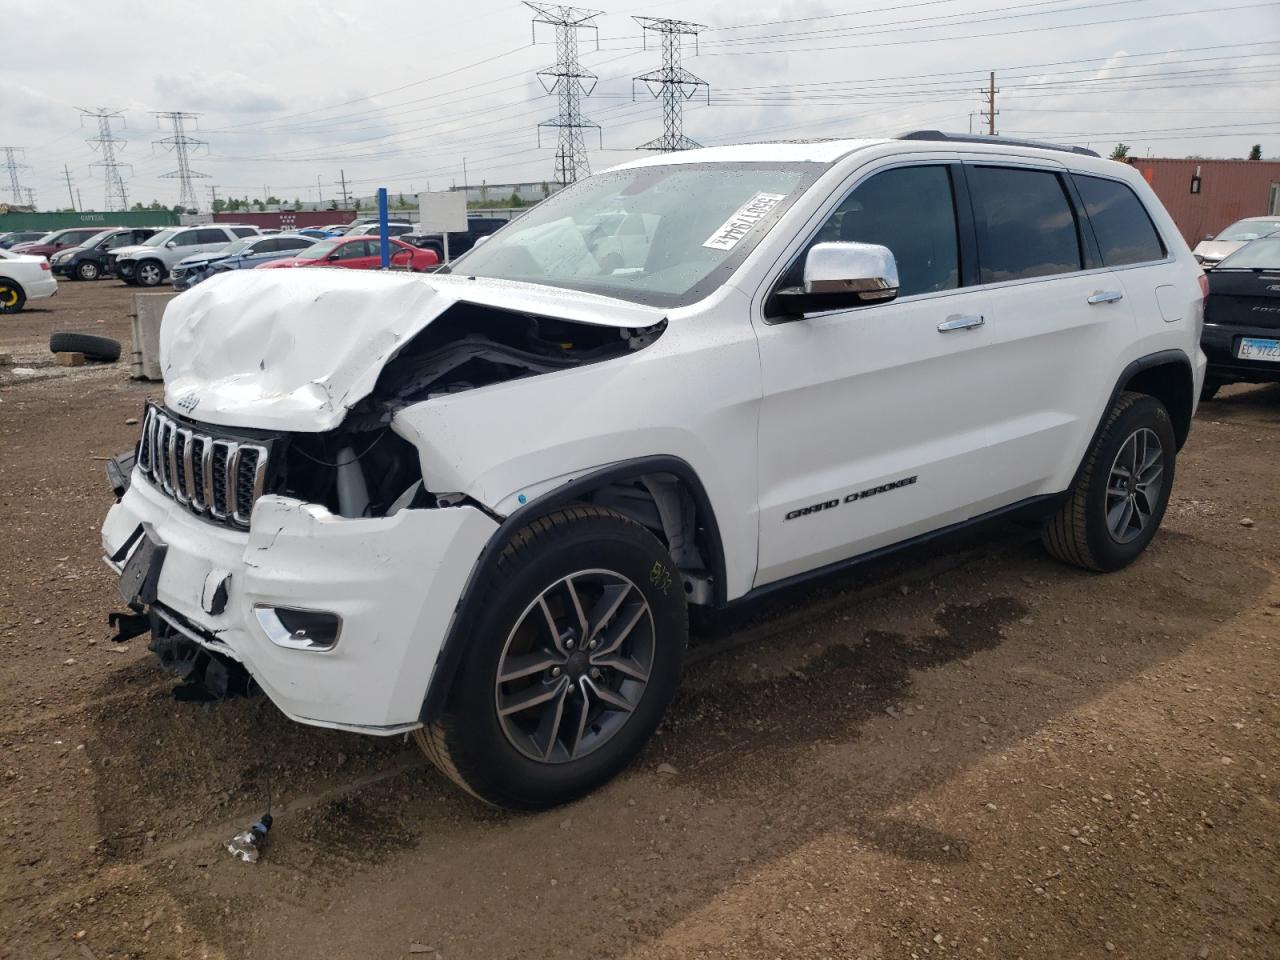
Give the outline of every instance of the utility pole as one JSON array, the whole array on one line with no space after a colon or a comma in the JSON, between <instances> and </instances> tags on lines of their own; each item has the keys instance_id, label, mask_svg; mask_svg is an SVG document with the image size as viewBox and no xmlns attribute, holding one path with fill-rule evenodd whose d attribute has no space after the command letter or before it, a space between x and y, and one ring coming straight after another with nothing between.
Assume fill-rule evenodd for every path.
<instances>
[{"instance_id":1,"label":"utility pole","mask_svg":"<svg viewBox=\"0 0 1280 960\"><path fill-rule=\"evenodd\" d=\"M207 146L206 142L188 136L185 131L186 121L196 119L199 115L180 111L154 112L158 120L169 120L173 130L173 135L153 142L154 145L164 146L176 155L178 169L159 176L168 179L178 179L180 184L179 205L189 210L196 211L199 205L192 179L197 178L208 178L209 175L191 170L189 162L189 153L203 146Z\"/></svg>"},{"instance_id":2,"label":"utility pole","mask_svg":"<svg viewBox=\"0 0 1280 960\"><path fill-rule=\"evenodd\" d=\"M126 211L128 207L127 193L121 171L127 168L132 172L131 165L119 162L116 157L117 144L122 151L126 141L113 135L112 121L119 118L123 121L123 111L100 107L95 112L80 107L81 123L87 118L96 119L98 128L98 137L86 139L102 155L102 160L90 165L103 168L105 185L105 208L109 211Z\"/></svg>"},{"instance_id":3,"label":"utility pole","mask_svg":"<svg viewBox=\"0 0 1280 960\"><path fill-rule=\"evenodd\" d=\"M214 185L210 185L208 188L210 199L210 208L211 212L216 212L215 209L219 199L217 193L218 186Z\"/></svg>"},{"instance_id":4,"label":"utility pole","mask_svg":"<svg viewBox=\"0 0 1280 960\"><path fill-rule=\"evenodd\" d=\"M64 161L64 176L67 187L72 210L76 212L76 199L73 190L72 181L68 166Z\"/></svg>"},{"instance_id":5,"label":"utility pole","mask_svg":"<svg viewBox=\"0 0 1280 960\"><path fill-rule=\"evenodd\" d=\"M556 94L558 99L558 114L553 118L538 124L539 144L543 127L558 129L558 139L555 162L555 178L562 184L567 185L591 173L582 130L592 128L600 131L600 126L581 115L580 98L591 94L598 80L597 75L581 66L578 55L578 30L585 29L595 30L599 50L598 27L592 22L602 11L523 0L524 4L535 12L531 28L536 42L536 27L539 22L555 26L557 63L536 73L547 94Z\"/></svg>"},{"instance_id":6,"label":"utility pole","mask_svg":"<svg viewBox=\"0 0 1280 960\"><path fill-rule=\"evenodd\" d=\"M664 132L662 136L641 145L637 149L670 152L696 148L700 145L683 134L682 111L684 101L691 100L700 88L706 88L707 103L710 104L710 85L681 66L682 36L693 36L696 56L698 31L705 28L698 24L678 20L638 16L633 18L641 25L646 50L648 33L652 31L660 35L663 58L662 68L633 78L632 91L635 100L635 82L643 82L654 97L662 100L663 108Z\"/></svg>"},{"instance_id":7,"label":"utility pole","mask_svg":"<svg viewBox=\"0 0 1280 960\"><path fill-rule=\"evenodd\" d=\"M466 157L462 156L462 167L464 179L464 205L467 200L469 192L466 162Z\"/></svg>"},{"instance_id":8,"label":"utility pole","mask_svg":"<svg viewBox=\"0 0 1280 960\"><path fill-rule=\"evenodd\" d=\"M14 203L20 205L23 201L24 190L21 184L19 170L31 169L28 165L19 159L25 156L25 149L21 147L4 146L5 156L5 165L9 174L10 191Z\"/></svg>"},{"instance_id":9,"label":"utility pole","mask_svg":"<svg viewBox=\"0 0 1280 960\"><path fill-rule=\"evenodd\" d=\"M340 179L343 202L343 209L349 209L349 200L345 177L345 171L340 169Z\"/></svg>"},{"instance_id":10,"label":"utility pole","mask_svg":"<svg viewBox=\"0 0 1280 960\"><path fill-rule=\"evenodd\" d=\"M76 188L75 195L76 193L76 205L78 210L82 212L84 208L82 199L81 194L79 188Z\"/></svg>"},{"instance_id":11,"label":"utility pole","mask_svg":"<svg viewBox=\"0 0 1280 960\"><path fill-rule=\"evenodd\" d=\"M317 173L317 188L318 204L321 205L323 204L323 198L321 182L321 176Z\"/></svg>"},{"instance_id":12,"label":"utility pole","mask_svg":"<svg viewBox=\"0 0 1280 960\"><path fill-rule=\"evenodd\" d=\"M982 92L986 100L986 109L981 112L981 116L987 120L987 134L992 136L996 134L995 118L1000 113L996 108L996 96L1001 90L995 86L995 74L992 70L989 75L989 83L987 88Z\"/></svg>"}]
</instances>

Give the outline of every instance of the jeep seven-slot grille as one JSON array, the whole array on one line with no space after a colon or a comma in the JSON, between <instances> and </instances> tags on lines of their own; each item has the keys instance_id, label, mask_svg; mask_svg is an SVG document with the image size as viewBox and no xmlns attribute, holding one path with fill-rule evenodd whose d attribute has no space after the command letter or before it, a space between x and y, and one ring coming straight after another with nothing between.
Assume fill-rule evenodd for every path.
<instances>
[{"instance_id":1,"label":"jeep seven-slot grille","mask_svg":"<svg viewBox=\"0 0 1280 960\"><path fill-rule=\"evenodd\" d=\"M238 439L215 437L184 426L153 406L148 406L137 456L138 466L156 487L195 513L220 522L247 528L254 503L263 492L268 463L268 447Z\"/></svg>"}]
</instances>

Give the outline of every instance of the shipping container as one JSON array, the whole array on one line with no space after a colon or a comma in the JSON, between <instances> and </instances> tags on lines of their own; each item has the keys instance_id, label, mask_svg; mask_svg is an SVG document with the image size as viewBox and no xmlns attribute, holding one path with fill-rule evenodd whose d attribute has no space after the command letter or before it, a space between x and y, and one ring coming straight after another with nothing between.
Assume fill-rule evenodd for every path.
<instances>
[{"instance_id":1,"label":"shipping container","mask_svg":"<svg viewBox=\"0 0 1280 960\"><path fill-rule=\"evenodd\" d=\"M178 224L178 217L171 210L147 210L123 212L23 212L0 212L0 233L24 230L42 230L49 231L82 226L125 227L164 227Z\"/></svg>"},{"instance_id":2,"label":"shipping container","mask_svg":"<svg viewBox=\"0 0 1280 960\"><path fill-rule=\"evenodd\" d=\"M214 222L225 223L240 223L265 228L271 228L288 231L337 223L352 223L356 218L355 210L281 211L242 211L233 212L225 211L213 215Z\"/></svg>"},{"instance_id":3,"label":"shipping container","mask_svg":"<svg viewBox=\"0 0 1280 960\"><path fill-rule=\"evenodd\" d=\"M1209 236L1215 236L1224 228L1242 218L1280 214L1280 161L1248 160L1131 158L1127 161L1146 179L1169 213L1188 244L1192 246Z\"/></svg>"}]
</instances>

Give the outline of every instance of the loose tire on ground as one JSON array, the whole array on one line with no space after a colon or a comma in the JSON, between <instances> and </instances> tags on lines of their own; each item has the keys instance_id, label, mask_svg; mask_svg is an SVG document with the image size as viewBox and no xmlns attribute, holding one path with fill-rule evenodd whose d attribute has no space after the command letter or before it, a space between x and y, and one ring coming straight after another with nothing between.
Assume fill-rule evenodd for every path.
<instances>
[{"instance_id":1,"label":"loose tire on ground","mask_svg":"<svg viewBox=\"0 0 1280 960\"><path fill-rule=\"evenodd\" d=\"M619 773L640 751L657 726L677 687L689 631L682 580L664 545L645 528L615 511L583 505L563 508L531 523L513 536L477 587L483 602L440 719L415 732L417 744L440 770L483 802L514 809L542 810L583 796ZM568 689L564 699L544 698L535 708L510 709L553 691ZM536 714L548 702L554 709Z\"/></svg>"},{"instance_id":2,"label":"loose tire on ground","mask_svg":"<svg viewBox=\"0 0 1280 960\"><path fill-rule=\"evenodd\" d=\"M120 357L121 347L119 342L111 338L67 332L58 332L51 335L49 342L50 351L54 353L83 353L87 359L105 362L115 362Z\"/></svg>"},{"instance_id":3,"label":"loose tire on ground","mask_svg":"<svg viewBox=\"0 0 1280 960\"><path fill-rule=\"evenodd\" d=\"M1144 394L1124 392L1117 398L1064 503L1044 527L1041 539L1049 553L1061 561L1095 571L1110 572L1130 564L1149 545L1164 515L1175 476L1176 440L1167 410L1159 400ZM1134 472L1136 478L1131 486L1125 476L1130 452L1137 453L1141 444L1143 464L1150 457L1152 462ZM1126 515L1124 501L1142 505ZM1113 523L1121 525L1119 534L1113 528Z\"/></svg>"},{"instance_id":4,"label":"loose tire on ground","mask_svg":"<svg viewBox=\"0 0 1280 960\"><path fill-rule=\"evenodd\" d=\"M0 314L7 314L16 313L22 310L26 302L25 290L16 281L0 278Z\"/></svg>"}]
</instances>

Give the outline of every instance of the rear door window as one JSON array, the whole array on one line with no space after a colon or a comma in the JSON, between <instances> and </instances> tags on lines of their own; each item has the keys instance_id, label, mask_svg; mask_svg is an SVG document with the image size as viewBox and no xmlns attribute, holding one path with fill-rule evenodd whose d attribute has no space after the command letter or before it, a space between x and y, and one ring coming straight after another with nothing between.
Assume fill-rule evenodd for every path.
<instances>
[{"instance_id":1,"label":"rear door window","mask_svg":"<svg viewBox=\"0 0 1280 960\"><path fill-rule=\"evenodd\" d=\"M228 244L228 238L221 228L204 228L196 231L197 238L196 243L200 245Z\"/></svg>"},{"instance_id":2,"label":"rear door window","mask_svg":"<svg viewBox=\"0 0 1280 960\"><path fill-rule=\"evenodd\" d=\"M1076 174L1074 179L1100 250L1104 265L1110 267L1162 260L1167 252L1144 206L1130 187L1118 181Z\"/></svg>"},{"instance_id":3,"label":"rear door window","mask_svg":"<svg viewBox=\"0 0 1280 960\"><path fill-rule=\"evenodd\" d=\"M980 283L992 283L1068 273L1082 269L1082 253L1077 221L1062 179L1056 172L1010 167L970 166L967 172L979 245Z\"/></svg>"},{"instance_id":4,"label":"rear door window","mask_svg":"<svg viewBox=\"0 0 1280 960\"><path fill-rule=\"evenodd\" d=\"M205 231L191 230L184 233L180 233L173 237L171 242L177 247L182 247L195 246L205 242L199 238L199 234Z\"/></svg>"},{"instance_id":5,"label":"rear door window","mask_svg":"<svg viewBox=\"0 0 1280 960\"><path fill-rule=\"evenodd\" d=\"M231 233L237 238L243 238L257 234L258 231L254 228L248 227L231 227Z\"/></svg>"}]
</instances>

